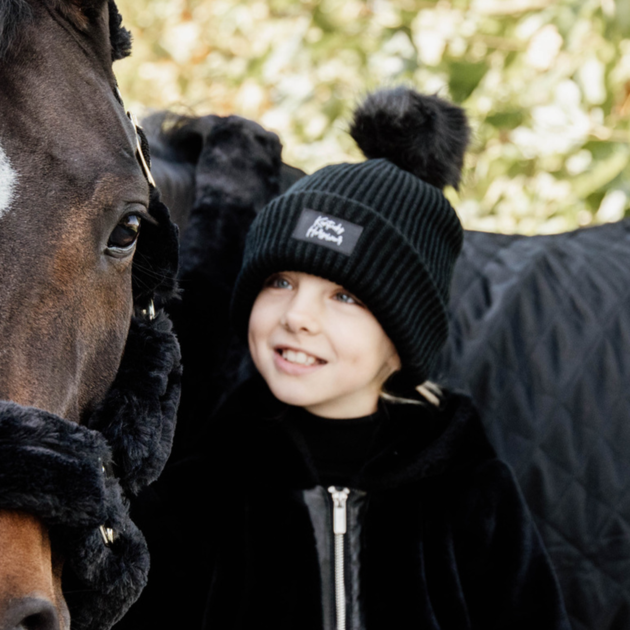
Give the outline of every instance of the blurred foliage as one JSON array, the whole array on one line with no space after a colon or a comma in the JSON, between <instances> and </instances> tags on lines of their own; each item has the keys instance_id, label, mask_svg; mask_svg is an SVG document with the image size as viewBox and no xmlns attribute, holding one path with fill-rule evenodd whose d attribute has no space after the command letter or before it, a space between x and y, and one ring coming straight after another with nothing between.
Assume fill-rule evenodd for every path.
<instances>
[{"instance_id":1,"label":"blurred foliage","mask_svg":"<svg viewBox=\"0 0 630 630\"><path fill-rule=\"evenodd\" d=\"M284 160L310 172L328 163L362 159L345 130L353 106L371 88L402 83L455 100L467 109L475 132L461 191L447 191L467 227L500 232L549 233L622 218L630 205L630 150L628 143L630 108L630 4L625 0L239 0L117 0L125 23L134 35L134 56L117 64L117 73L127 105L141 112L167 108L183 113L237 114L251 118L278 133L284 145Z\"/></svg>"}]
</instances>

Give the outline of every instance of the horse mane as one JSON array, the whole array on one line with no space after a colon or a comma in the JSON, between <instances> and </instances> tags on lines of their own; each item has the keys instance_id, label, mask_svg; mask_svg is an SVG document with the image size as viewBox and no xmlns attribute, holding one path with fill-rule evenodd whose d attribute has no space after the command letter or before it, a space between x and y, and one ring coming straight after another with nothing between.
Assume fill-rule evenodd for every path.
<instances>
[{"instance_id":1,"label":"horse mane","mask_svg":"<svg viewBox=\"0 0 630 630\"><path fill-rule=\"evenodd\" d=\"M3 59L15 42L18 32L23 23L26 22L32 18L32 12L27 0L3 0L0 3L0 60Z\"/></svg>"},{"instance_id":2,"label":"horse mane","mask_svg":"<svg viewBox=\"0 0 630 630\"><path fill-rule=\"evenodd\" d=\"M0 0L0 59L1 61L16 44L19 32L22 26L32 18L32 10L27 0ZM112 61L123 59L131 54L131 33L122 26L122 18L114 0L108 0L109 16L109 24ZM83 0L81 9L85 12L84 18L89 20L93 16L94 6L100 0Z\"/></svg>"},{"instance_id":3,"label":"horse mane","mask_svg":"<svg viewBox=\"0 0 630 630\"><path fill-rule=\"evenodd\" d=\"M175 162L188 162L196 164L203 145L203 138L195 125L197 118L193 116L183 115L168 111L157 111L142 120L142 125L150 144L152 157Z\"/></svg>"}]
</instances>

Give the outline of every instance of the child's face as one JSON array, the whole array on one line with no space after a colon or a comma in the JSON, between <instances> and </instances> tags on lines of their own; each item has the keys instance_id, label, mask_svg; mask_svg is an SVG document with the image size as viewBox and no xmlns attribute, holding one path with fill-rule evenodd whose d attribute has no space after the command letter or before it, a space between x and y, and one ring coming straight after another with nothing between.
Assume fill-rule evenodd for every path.
<instances>
[{"instance_id":1,"label":"child's face","mask_svg":"<svg viewBox=\"0 0 630 630\"><path fill-rule=\"evenodd\" d=\"M382 384L395 371L400 368L400 361L394 346L370 311L339 285L316 276L300 272L281 272L270 277L256 299L249 321L249 347L254 363L276 398L286 403L301 407L319 416L333 418L361 417L375 412Z\"/></svg>"}]
</instances>

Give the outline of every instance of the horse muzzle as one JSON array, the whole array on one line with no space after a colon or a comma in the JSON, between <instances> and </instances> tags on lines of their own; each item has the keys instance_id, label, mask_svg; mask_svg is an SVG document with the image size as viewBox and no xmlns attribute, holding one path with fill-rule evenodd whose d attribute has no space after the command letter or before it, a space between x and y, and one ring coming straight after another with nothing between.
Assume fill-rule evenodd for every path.
<instances>
[{"instance_id":1,"label":"horse muzzle","mask_svg":"<svg viewBox=\"0 0 630 630\"><path fill-rule=\"evenodd\" d=\"M0 400L0 510L17 511L37 516L47 528L53 550L64 558L63 593L74 628L85 630L106 630L120 619L140 594L148 579L149 557L144 537L129 517L128 499L157 478L165 464L171 449L180 390L181 374L179 346L166 315L161 311L155 319L133 319L119 372L107 395L83 427L43 410ZM65 627L47 600L27 597L16 601L0 616L0 630L28 627L49 630ZM23 625L26 618L41 625Z\"/></svg>"}]
</instances>

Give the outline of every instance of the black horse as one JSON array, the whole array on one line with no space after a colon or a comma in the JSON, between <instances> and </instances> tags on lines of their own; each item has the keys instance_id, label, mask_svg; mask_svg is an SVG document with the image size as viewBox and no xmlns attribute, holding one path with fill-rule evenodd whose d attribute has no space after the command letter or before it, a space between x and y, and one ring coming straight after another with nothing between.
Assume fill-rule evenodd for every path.
<instances>
[{"instance_id":1,"label":"black horse","mask_svg":"<svg viewBox=\"0 0 630 630\"><path fill-rule=\"evenodd\" d=\"M433 380L468 392L474 398L498 454L513 466L555 566L575 629L599 630L630 628L630 424L630 309L630 220L551 236L530 237L467 231L463 251L456 267L450 307L452 332ZM227 330L228 322L212 311L212 299L202 287L222 290L218 277L228 284L237 271L240 258L238 247L256 210L264 200L285 189L302 174L282 164L278 181L269 176L267 190L248 191L249 168L273 170L265 158L278 140L254 123L232 117L230 138L218 117L185 118L159 113L147 122L159 183L183 226L202 193L205 181L212 177L218 182L227 168L238 171L244 195L250 194L250 211L239 217L194 218L183 239L183 288L190 310L180 313L180 333L188 370L180 419L182 433L193 439L205 400L218 397L222 388L249 370L243 346L222 347L217 337L205 338L209 329ZM211 369L222 353L232 367L228 377ZM237 244L232 257L225 255L223 237ZM194 398L203 391L203 401Z\"/></svg>"}]
</instances>

